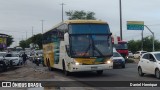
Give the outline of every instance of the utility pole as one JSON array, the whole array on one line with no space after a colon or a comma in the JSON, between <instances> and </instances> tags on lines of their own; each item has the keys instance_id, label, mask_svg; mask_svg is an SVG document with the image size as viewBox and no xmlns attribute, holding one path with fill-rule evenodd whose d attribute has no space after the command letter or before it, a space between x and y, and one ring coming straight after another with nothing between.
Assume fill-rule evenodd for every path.
<instances>
[{"instance_id":1,"label":"utility pole","mask_svg":"<svg viewBox=\"0 0 160 90\"><path fill-rule=\"evenodd\" d=\"M42 35L43 33L43 24L44 20L40 20L42 21Z\"/></svg>"},{"instance_id":2,"label":"utility pole","mask_svg":"<svg viewBox=\"0 0 160 90\"><path fill-rule=\"evenodd\" d=\"M64 21L63 16L63 5L66 5L63 3L59 5L62 5L62 23Z\"/></svg>"},{"instance_id":3,"label":"utility pole","mask_svg":"<svg viewBox=\"0 0 160 90\"><path fill-rule=\"evenodd\" d=\"M143 52L143 29L142 32L142 44L141 49Z\"/></svg>"},{"instance_id":4,"label":"utility pole","mask_svg":"<svg viewBox=\"0 0 160 90\"><path fill-rule=\"evenodd\" d=\"M27 39L27 30L26 32L26 41Z\"/></svg>"},{"instance_id":5,"label":"utility pole","mask_svg":"<svg viewBox=\"0 0 160 90\"><path fill-rule=\"evenodd\" d=\"M122 32L122 9L121 4L121 0L119 0L119 4L120 14L120 36L122 41L123 39L123 38L122 35L123 37Z\"/></svg>"},{"instance_id":6,"label":"utility pole","mask_svg":"<svg viewBox=\"0 0 160 90\"><path fill-rule=\"evenodd\" d=\"M32 37L33 35L33 29L34 27L32 25Z\"/></svg>"}]
</instances>

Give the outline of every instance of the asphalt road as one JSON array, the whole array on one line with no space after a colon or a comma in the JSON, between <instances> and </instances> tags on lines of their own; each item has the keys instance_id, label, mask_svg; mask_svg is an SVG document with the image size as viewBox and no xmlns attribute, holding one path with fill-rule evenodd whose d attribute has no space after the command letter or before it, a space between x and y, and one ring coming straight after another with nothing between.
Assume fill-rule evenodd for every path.
<instances>
[{"instance_id":1,"label":"asphalt road","mask_svg":"<svg viewBox=\"0 0 160 90\"><path fill-rule=\"evenodd\" d=\"M31 81L29 80L36 81L38 80L43 81L65 81L69 81L65 84L72 85L76 85L81 87L70 87L65 88L61 87L60 89L55 89L58 90L77 90L75 89L82 90L136 90L151 90L149 89L156 90L160 90L160 87L107 87L105 86L109 84L115 84L115 86L125 83L125 81L133 82L134 81L158 81L160 80L154 77L156 76L152 75L146 75L142 77L139 76L137 72L137 64L135 63L130 64L126 64L126 68L118 68L110 70L105 70L103 74L104 75L97 75L97 73L95 72L82 72L74 73L70 76L65 76L61 70L48 71L47 67L37 66L36 66L30 62L29 64L28 62L28 66L22 66L21 68L17 68L14 70L10 70L10 69L6 72L4 72L0 73L0 79L3 80L18 80L22 81L26 80ZM98 85L99 83L99 85L103 84L103 87L94 87ZM18 90L28 90L24 88L20 89ZM75 82L70 83L70 81L75 81L77 82L73 83ZM82 85L88 86L86 87L80 86ZM96 81L105 81L103 82L98 82ZM4 89L7 90L13 90L11 89ZM49 90L47 89L41 89L44 90ZM112 81L116 81L113 83L112 82ZM0 90L3 90L1 87ZM16 87L15 90L17 90ZM90 81L92 82L87 82ZM31 90L33 89L28 89ZM82 81L84 82L81 82ZM108 81L110 82L107 82ZM116 82L116 85L115 83Z\"/></svg>"},{"instance_id":2,"label":"asphalt road","mask_svg":"<svg viewBox=\"0 0 160 90\"><path fill-rule=\"evenodd\" d=\"M67 78L74 79L72 80L79 81L121 81L123 82L118 82L120 83L124 83L123 81L131 81L131 82L134 81L158 81L160 80L154 77L156 76L152 75L145 75L142 77L139 76L137 70L137 64L135 63L131 63L133 64L126 64L126 68L122 69L123 68L118 68L110 70L105 70L103 74L104 75L97 75L96 72L82 72L74 73L70 76L67 76ZM152 87L154 88L150 87L95 87L95 89L102 90L122 90L120 89L127 90L151 90L149 89L156 90L160 90L160 87ZM93 83L83 82L83 83L88 85L89 86L93 87L96 86L95 83ZM66 77L66 76L63 75L61 71L55 71L56 74L63 77ZM106 82L107 85L108 82Z\"/></svg>"}]
</instances>

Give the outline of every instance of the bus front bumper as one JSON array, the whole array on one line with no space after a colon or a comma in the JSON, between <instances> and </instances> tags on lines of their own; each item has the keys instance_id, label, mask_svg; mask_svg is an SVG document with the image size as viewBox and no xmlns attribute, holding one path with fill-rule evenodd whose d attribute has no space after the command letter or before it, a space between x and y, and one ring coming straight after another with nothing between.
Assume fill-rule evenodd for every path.
<instances>
[{"instance_id":1,"label":"bus front bumper","mask_svg":"<svg viewBox=\"0 0 160 90\"><path fill-rule=\"evenodd\" d=\"M91 65L73 65L71 69L70 68L69 72L74 72L87 71L96 71L100 70L113 69L113 63L109 63L111 64L105 64Z\"/></svg>"}]
</instances>

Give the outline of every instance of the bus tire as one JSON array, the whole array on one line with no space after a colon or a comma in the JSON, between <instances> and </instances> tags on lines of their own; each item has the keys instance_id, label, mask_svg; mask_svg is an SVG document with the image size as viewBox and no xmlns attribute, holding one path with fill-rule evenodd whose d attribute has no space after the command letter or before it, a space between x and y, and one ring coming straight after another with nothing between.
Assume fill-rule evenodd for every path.
<instances>
[{"instance_id":1,"label":"bus tire","mask_svg":"<svg viewBox=\"0 0 160 90\"><path fill-rule=\"evenodd\" d=\"M70 74L71 73L67 71L65 67L65 64L64 59L62 63L63 67L63 72L65 76L69 76Z\"/></svg>"},{"instance_id":2,"label":"bus tire","mask_svg":"<svg viewBox=\"0 0 160 90\"><path fill-rule=\"evenodd\" d=\"M102 75L103 74L103 70L98 70L97 73L98 75Z\"/></svg>"},{"instance_id":3,"label":"bus tire","mask_svg":"<svg viewBox=\"0 0 160 90\"><path fill-rule=\"evenodd\" d=\"M47 61L48 70L51 71L55 70L53 69L55 68L52 68L50 64L49 59Z\"/></svg>"}]
</instances>

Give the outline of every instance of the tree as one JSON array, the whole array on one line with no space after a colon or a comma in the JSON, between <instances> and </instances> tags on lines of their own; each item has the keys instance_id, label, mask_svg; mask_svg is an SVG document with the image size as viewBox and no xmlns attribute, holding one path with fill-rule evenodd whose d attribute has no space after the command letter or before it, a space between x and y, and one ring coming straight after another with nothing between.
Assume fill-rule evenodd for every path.
<instances>
[{"instance_id":1,"label":"tree","mask_svg":"<svg viewBox=\"0 0 160 90\"><path fill-rule=\"evenodd\" d=\"M66 14L69 18L67 19L71 20L80 19L95 20L96 18L94 17L95 13L93 12L89 12L91 11L87 12L83 11L84 10L78 11L74 10L76 11L70 11L66 12Z\"/></svg>"},{"instance_id":2,"label":"tree","mask_svg":"<svg viewBox=\"0 0 160 90\"><path fill-rule=\"evenodd\" d=\"M8 36L6 41L8 42L6 43L7 45L8 48L14 41L13 42L13 37L9 35Z\"/></svg>"},{"instance_id":3,"label":"tree","mask_svg":"<svg viewBox=\"0 0 160 90\"><path fill-rule=\"evenodd\" d=\"M29 46L29 44L28 46L25 40L21 40L23 41L20 41L19 46L23 48L23 49Z\"/></svg>"},{"instance_id":4,"label":"tree","mask_svg":"<svg viewBox=\"0 0 160 90\"><path fill-rule=\"evenodd\" d=\"M42 48L42 34L36 34L38 35L34 35L31 39L32 39L32 43L35 44L37 44L41 50Z\"/></svg>"},{"instance_id":5,"label":"tree","mask_svg":"<svg viewBox=\"0 0 160 90\"><path fill-rule=\"evenodd\" d=\"M132 40L128 41L128 49L134 53L135 52L141 50L142 46L141 47L142 41L140 40ZM152 51L152 47L153 43L152 45L153 38L149 36L145 37L144 36L143 43L143 50L148 51ZM159 51L160 49L160 42L158 40L154 40L155 46L155 51Z\"/></svg>"},{"instance_id":6,"label":"tree","mask_svg":"<svg viewBox=\"0 0 160 90\"><path fill-rule=\"evenodd\" d=\"M26 40L19 41L21 42L19 43L22 48L24 49L25 48L29 48L29 45L32 43L39 46L40 49L42 49L42 34L39 34L35 35L31 37Z\"/></svg>"}]
</instances>

